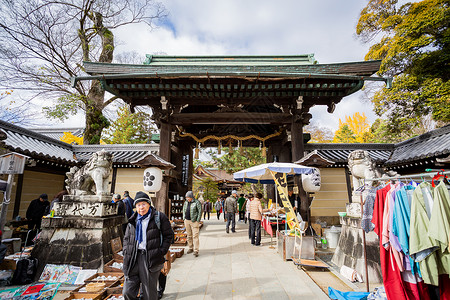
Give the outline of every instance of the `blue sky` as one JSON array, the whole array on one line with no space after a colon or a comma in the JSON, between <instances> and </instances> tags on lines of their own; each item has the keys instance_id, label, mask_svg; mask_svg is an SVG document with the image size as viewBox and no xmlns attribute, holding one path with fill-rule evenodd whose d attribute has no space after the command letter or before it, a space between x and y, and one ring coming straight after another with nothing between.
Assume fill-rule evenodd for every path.
<instances>
[{"instance_id":1,"label":"blue sky","mask_svg":"<svg viewBox=\"0 0 450 300\"><path fill-rule=\"evenodd\" d=\"M355 29L361 9L366 5L367 1L355 0L338 1L334 0L286 0L282 1L252 0L229 0L225 1L203 0L182 1L178 0L162 0L169 13L168 18L157 23L158 27L150 31L145 25L135 24L115 30L116 42L116 53L127 51L135 51L144 58L145 54L164 53L171 55L293 55L314 53L316 59L320 63L363 61L370 45L364 45L355 37ZM352 115L356 112L364 112L372 123L376 117L373 112L371 103L363 98L363 92L359 92L343 99L337 106L335 112L331 115L326 112L326 107L313 107L311 111L314 123L337 130L339 118L343 119L345 115ZM65 126L83 126L84 120L78 115L65 122Z\"/></svg>"}]
</instances>

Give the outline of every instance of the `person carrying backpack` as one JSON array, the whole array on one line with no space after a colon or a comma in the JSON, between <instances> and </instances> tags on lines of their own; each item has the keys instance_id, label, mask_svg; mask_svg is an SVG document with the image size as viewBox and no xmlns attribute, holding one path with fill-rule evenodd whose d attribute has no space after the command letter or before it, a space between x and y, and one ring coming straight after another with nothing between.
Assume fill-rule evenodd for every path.
<instances>
[{"instance_id":1,"label":"person carrying backpack","mask_svg":"<svg viewBox=\"0 0 450 300\"><path fill-rule=\"evenodd\" d=\"M148 300L158 299L158 290L157 285L159 277L165 261L165 256L168 251L174 235L171 225L167 216L163 213L158 211L151 205L151 201L148 195L143 192L137 192L134 202L136 211L129 220L123 243L123 252L124 256L123 269L125 280L123 290L123 295L126 300L136 299L139 292L140 285L142 284L141 293L141 299Z\"/></svg>"},{"instance_id":2,"label":"person carrying backpack","mask_svg":"<svg viewBox=\"0 0 450 300\"><path fill-rule=\"evenodd\" d=\"M128 191L124 191L124 197L122 200L123 204L124 202L126 213L127 219L130 219L133 213L134 213L133 209L134 207L133 202L134 204L134 200L129 196L129 192Z\"/></svg>"}]
</instances>

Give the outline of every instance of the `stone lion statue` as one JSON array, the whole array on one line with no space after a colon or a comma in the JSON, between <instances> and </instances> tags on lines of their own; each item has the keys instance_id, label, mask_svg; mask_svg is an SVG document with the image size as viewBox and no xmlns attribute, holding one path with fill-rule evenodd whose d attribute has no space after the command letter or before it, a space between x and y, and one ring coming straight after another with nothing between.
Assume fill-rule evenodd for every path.
<instances>
[{"instance_id":1,"label":"stone lion statue","mask_svg":"<svg viewBox=\"0 0 450 300\"><path fill-rule=\"evenodd\" d=\"M384 169L377 167L375 162L369 155L368 151L362 150L355 150L349 154L348 161L348 167L352 175L353 179L353 187L354 191L364 184L364 179L369 179L387 177L399 175L394 171L385 171ZM375 184L377 181L372 181L368 184Z\"/></svg>"},{"instance_id":2,"label":"stone lion statue","mask_svg":"<svg viewBox=\"0 0 450 300\"><path fill-rule=\"evenodd\" d=\"M91 194L102 195L109 194L108 189L108 178L111 172L112 166L112 154L103 150L94 153L85 165L80 168L76 167L72 167L69 172L65 173L67 177L66 182L66 188L70 195L87 195Z\"/></svg>"}]
</instances>

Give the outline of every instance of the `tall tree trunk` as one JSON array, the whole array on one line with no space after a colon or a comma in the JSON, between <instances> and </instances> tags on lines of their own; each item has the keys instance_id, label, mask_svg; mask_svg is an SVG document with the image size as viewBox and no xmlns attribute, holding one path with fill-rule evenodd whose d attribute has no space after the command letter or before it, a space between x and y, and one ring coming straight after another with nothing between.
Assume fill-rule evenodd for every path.
<instances>
[{"instance_id":1,"label":"tall tree trunk","mask_svg":"<svg viewBox=\"0 0 450 300\"><path fill-rule=\"evenodd\" d=\"M105 91L98 81L94 81L87 95L86 112L86 127L84 135L84 144L99 144L103 129L108 127L110 123L103 115L102 110L106 106L104 99ZM103 26L103 16L99 13L94 13L93 20L98 33L102 40L102 51L98 62L111 63L113 59L114 43L114 37L111 31Z\"/></svg>"},{"instance_id":2,"label":"tall tree trunk","mask_svg":"<svg viewBox=\"0 0 450 300\"><path fill-rule=\"evenodd\" d=\"M94 81L91 87L87 96L86 111L86 126L84 134L84 138L83 143L87 145L88 144L99 144L100 142L101 134L103 129L108 127L110 123L109 122L106 117L104 117L102 113L104 106L104 96L105 92L98 81Z\"/></svg>"}]
</instances>

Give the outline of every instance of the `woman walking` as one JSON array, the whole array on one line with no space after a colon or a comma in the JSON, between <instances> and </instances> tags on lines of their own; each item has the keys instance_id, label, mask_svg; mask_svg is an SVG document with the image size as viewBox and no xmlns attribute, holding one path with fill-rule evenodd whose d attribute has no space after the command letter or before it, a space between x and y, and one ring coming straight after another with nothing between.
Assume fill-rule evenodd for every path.
<instances>
[{"instance_id":1,"label":"woman walking","mask_svg":"<svg viewBox=\"0 0 450 300\"><path fill-rule=\"evenodd\" d=\"M255 246L260 246L261 244L261 225L262 213L263 213L260 199L262 199L262 194L260 193L256 193L256 197L252 198L250 202L250 232L251 244Z\"/></svg>"}]
</instances>

